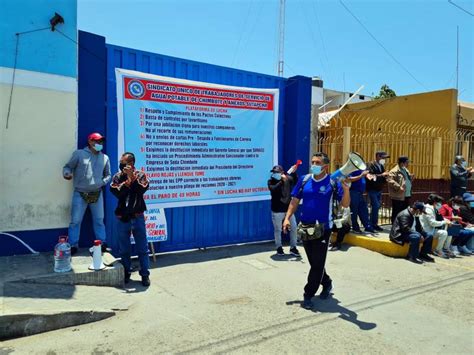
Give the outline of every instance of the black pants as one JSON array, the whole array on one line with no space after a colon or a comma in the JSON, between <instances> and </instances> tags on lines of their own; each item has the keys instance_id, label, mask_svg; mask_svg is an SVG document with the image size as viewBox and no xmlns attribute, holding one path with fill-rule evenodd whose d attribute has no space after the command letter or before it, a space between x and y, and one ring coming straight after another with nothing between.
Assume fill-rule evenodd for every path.
<instances>
[{"instance_id":1,"label":"black pants","mask_svg":"<svg viewBox=\"0 0 474 355\"><path fill-rule=\"evenodd\" d=\"M391 220L392 224L393 224L398 214L409 206L410 202L410 197L406 197L405 200L399 201L401 200L391 200L392 202L392 211Z\"/></svg>"},{"instance_id":2,"label":"black pants","mask_svg":"<svg viewBox=\"0 0 474 355\"><path fill-rule=\"evenodd\" d=\"M303 241L304 248L310 265L310 269L307 280L307 284L304 288L304 294L308 297L313 297L316 293L320 285L326 286L331 283L331 279L325 270L325 264L330 236L332 231L328 229L324 233L323 237L317 240Z\"/></svg>"},{"instance_id":3,"label":"black pants","mask_svg":"<svg viewBox=\"0 0 474 355\"><path fill-rule=\"evenodd\" d=\"M337 232L337 236L335 244L336 246L340 247L343 241L346 234L351 230L351 226L348 224L344 223L341 228L336 228L335 231Z\"/></svg>"}]
</instances>

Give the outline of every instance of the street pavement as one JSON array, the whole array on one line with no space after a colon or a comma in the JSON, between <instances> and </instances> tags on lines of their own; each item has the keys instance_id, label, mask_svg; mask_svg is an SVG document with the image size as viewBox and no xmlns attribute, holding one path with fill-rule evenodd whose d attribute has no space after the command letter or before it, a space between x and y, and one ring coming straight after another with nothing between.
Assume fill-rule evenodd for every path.
<instances>
[{"instance_id":1,"label":"street pavement","mask_svg":"<svg viewBox=\"0 0 474 355\"><path fill-rule=\"evenodd\" d=\"M147 289L138 285L139 275L133 274L134 281L124 289L104 288L103 298L129 301L130 306L108 319L98 322L7 341L0 344L0 354L57 354L208 353L262 354L367 353L404 354L408 353L431 354L436 353L473 354L473 326L474 256L451 260L437 259L435 263L416 265L405 260L392 258L357 247L349 247L342 251L328 253L327 270L334 282L334 295L328 300L314 299L315 306L312 311L304 310L300 304L309 266L304 254L302 259L276 256L272 244L261 244L232 247L159 256L151 274L152 286Z\"/></svg>"}]
</instances>

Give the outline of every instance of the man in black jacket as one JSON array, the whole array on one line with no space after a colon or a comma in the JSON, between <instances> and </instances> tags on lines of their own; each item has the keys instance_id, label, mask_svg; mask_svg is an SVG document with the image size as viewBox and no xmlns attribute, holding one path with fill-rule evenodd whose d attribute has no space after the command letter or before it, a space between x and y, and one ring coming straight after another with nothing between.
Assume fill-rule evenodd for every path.
<instances>
[{"instance_id":1,"label":"man in black jacket","mask_svg":"<svg viewBox=\"0 0 474 355\"><path fill-rule=\"evenodd\" d=\"M467 180L471 177L473 169L472 167L467 167L467 163L462 156L456 156L454 165L450 167L451 183L451 197L455 197L457 196L462 197L467 191Z\"/></svg>"},{"instance_id":2,"label":"man in black jacket","mask_svg":"<svg viewBox=\"0 0 474 355\"><path fill-rule=\"evenodd\" d=\"M391 157L384 150L376 152L375 160L369 163L367 168L369 172L369 178L367 178L366 187L367 192L369 197L371 206L370 223L372 227L375 231L384 231L378 224L378 218L379 210L381 206L382 198L382 191L386 184L386 177L389 175L385 168L386 159Z\"/></svg>"},{"instance_id":3,"label":"man in black jacket","mask_svg":"<svg viewBox=\"0 0 474 355\"><path fill-rule=\"evenodd\" d=\"M274 228L274 237L278 255L285 255L283 250L281 238L282 228L282 223L285 217L291 198L291 193L294 186L298 180L298 177L296 173L297 165L294 165L290 170L292 174L286 174L282 166L280 165L275 165L271 171L271 177L268 181L268 188L271 194L271 202L272 220ZM290 220L291 227L290 230L290 253L295 256L299 257L301 256L296 246L297 242L297 226L294 214Z\"/></svg>"},{"instance_id":4,"label":"man in black jacket","mask_svg":"<svg viewBox=\"0 0 474 355\"><path fill-rule=\"evenodd\" d=\"M146 287L150 285L149 273L149 259L144 212L146 211L146 205L143 197L149 186L149 182L145 173L135 169L135 157L133 153L125 152L120 159L120 171L114 175L110 188L111 192L118 198L118 202L115 214L118 220L117 229L119 248L122 263L124 267L125 277L125 283L130 282L131 268L131 249L130 236L132 232L135 241L140 264L140 273L142 281L142 285Z\"/></svg>"},{"instance_id":5,"label":"man in black jacket","mask_svg":"<svg viewBox=\"0 0 474 355\"><path fill-rule=\"evenodd\" d=\"M424 211L424 204L421 202L415 202L412 206L400 212L395 219L390 234L390 240L395 243L402 245L407 242L410 244L407 259L410 261L419 264L423 263L423 261L433 262L435 260L428 255L432 248L432 236L424 232L420 222L419 217ZM419 250L420 241L423 245L420 252Z\"/></svg>"}]
</instances>

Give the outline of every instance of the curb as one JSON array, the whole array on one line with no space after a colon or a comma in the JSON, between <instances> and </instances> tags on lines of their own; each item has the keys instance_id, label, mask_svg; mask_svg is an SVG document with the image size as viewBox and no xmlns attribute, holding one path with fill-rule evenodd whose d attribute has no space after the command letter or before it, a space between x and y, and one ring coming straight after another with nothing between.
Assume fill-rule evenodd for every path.
<instances>
[{"instance_id":1,"label":"curb","mask_svg":"<svg viewBox=\"0 0 474 355\"><path fill-rule=\"evenodd\" d=\"M361 247L387 256L401 258L405 258L408 254L409 248L409 244L405 243L403 246L390 241L385 239L380 239L376 237L370 237L348 233L344 239L344 243L355 246ZM438 240L433 240L433 248L435 248ZM331 240L335 240L336 234L332 234Z\"/></svg>"},{"instance_id":2,"label":"curb","mask_svg":"<svg viewBox=\"0 0 474 355\"><path fill-rule=\"evenodd\" d=\"M51 314L22 314L6 315L0 316L0 341L37 334L58 329L85 324L102 320L109 318L117 314L112 311L70 311Z\"/></svg>"}]
</instances>

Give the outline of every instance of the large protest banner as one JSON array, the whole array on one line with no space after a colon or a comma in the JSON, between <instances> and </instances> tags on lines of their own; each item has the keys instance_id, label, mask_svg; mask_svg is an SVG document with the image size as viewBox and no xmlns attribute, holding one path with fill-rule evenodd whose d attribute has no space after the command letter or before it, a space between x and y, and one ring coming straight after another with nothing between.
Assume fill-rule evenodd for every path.
<instances>
[{"instance_id":1,"label":"large protest banner","mask_svg":"<svg viewBox=\"0 0 474 355\"><path fill-rule=\"evenodd\" d=\"M118 124L118 155L128 150L136 155L136 165L147 173L151 185L145 197L149 208L163 208L264 200L270 197L266 185L272 165L277 164L277 130L279 89L257 89L219 85L160 76L116 68Z\"/></svg>"}]
</instances>

